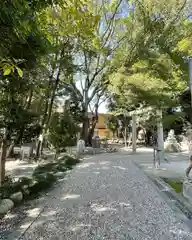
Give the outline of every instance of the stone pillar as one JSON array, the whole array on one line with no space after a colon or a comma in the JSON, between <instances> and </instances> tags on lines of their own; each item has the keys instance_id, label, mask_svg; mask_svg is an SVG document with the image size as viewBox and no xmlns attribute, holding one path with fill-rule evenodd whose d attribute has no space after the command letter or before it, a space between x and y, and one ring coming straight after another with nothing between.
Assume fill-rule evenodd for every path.
<instances>
[{"instance_id":1,"label":"stone pillar","mask_svg":"<svg viewBox=\"0 0 192 240\"><path fill-rule=\"evenodd\" d=\"M191 99L191 109L192 107L192 56L190 56L188 57L189 67L189 76L190 80L189 78L190 87Z\"/></svg>"},{"instance_id":2,"label":"stone pillar","mask_svg":"<svg viewBox=\"0 0 192 240\"><path fill-rule=\"evenodd\" d=\"M137 138L136 133L136 117L133 113L132 118L132 152L135 153L136 151L136 142Z\"/></svg>"},{"instance_id":3,"label":"stone pillar","mask_svg":"<svg viewBox=\"0 0 192 240\"><path fill-rule=\"evenodd\" d=\"M92 147L93 153L92 151L93 155L96 154L96 137L92 137Z\"/></svg>"},{"instance_id":4,"label":"stone pillar","mask_svg":"<svg viewBox=\"0 0 192 240\"><path fill-rule=\"evenodd\" d=\"M164 142L163 131L162 116L162 110L157 110L158 121L157 124L157 136L158 148L159 160L159 164L160 166L160 162L164 160Z\"/></svg>"},{"instance_id":5,"label":"stone pillar","mask_svg":"<svg viewBox=\"0 0 192 240\"><path fill-rule=\"evenodd\" d=\"M190 88L191 100L191 112L192 110L192 56L188 56L187 59L188 59L189 69L189 84ZM189 150L189 158L191 157L192 151L192 143L191 138L190 136L190 141L188 138ZM191 120L192 122L192 119L190 119ZM192 131L191 129L190 131Z\"/></svg>"},{"instance_id":6,"label":"stone pillar","mask_svg":"<svg viewBox=\"0 0 192 240\"><path fill-rule=\"evenodd\" d=\"M79 140L77 144L76 153L76 157L79 158L81 157L82 153L84 153L85 149L85 144L84 140L80 139Z\"/></svg>"},{"instance_id":7,"label":"stone pillar","mask_svg":"<svg viewBox=\"0 0 192 240\"><path fill-rule=\"evenodd\" d=\"M188 129L186 133L187 140L188 144L188 148L189 158L189 160L191 155L192 157L192 129Z\"/></svg>"}]
</instances>

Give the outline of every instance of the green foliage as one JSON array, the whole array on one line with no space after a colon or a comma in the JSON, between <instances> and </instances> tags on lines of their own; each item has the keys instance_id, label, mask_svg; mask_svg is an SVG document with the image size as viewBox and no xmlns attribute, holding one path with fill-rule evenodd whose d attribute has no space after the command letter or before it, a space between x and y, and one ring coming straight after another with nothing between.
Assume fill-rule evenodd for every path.
<instances>
[{"instance_id":1,"label":"green foliage","mask_svg":"<svg viewBox=\"0 0 192 240\"><path fill-rule=\"evenodd\" d=\"M24 197L26 192L25 190L25 186L29 186L32 182L32 178L22 177L17 180L13 178L9 177L8 176L5 180L4 184L0 187L0 194L1 198L9 198L10 195L16 192L17 192L21 191L24 195Z\"/></svg>"},{"instance_id":2,"label":"green foliage","mask_svg":"<svg viewBox=\"0 0 192 240\"><path fill-rule=\"evenodd\" d=\"M33 173L33 177L34 176L45 173L46 172L55 172L57 168L57 163L55 162L51 163L47 163L42 165L40 165L37 167L36 168Z\"/></svg>"},{"instance_id":3,"label":"green foliage","mask_svg":"<svg viewBox=\"0 0 192 240\"><path fill-rule=\"evenodd\" d=\"M47 173L55 173L59 171L64 172L66 171L69 166L71 166L75 165L80 162L79 160L71 156L65 155L63 157L59 159L54 162L47 163L41 164L34 170L33 175L34 177L40 175Z\"/></svg>"},{"instance_id":4,"label":"green foliage","mask_svg":"<svg viewBox=\"0 0 192 240\"><path fill-rule=\"evenodd\" d=\"M80 160L70 156L66 156L65 158L65 162L66 166L72 166L78 164L76 163L80 163Z\"/></svg>"},{"instance_id":5,"label":"green foliage","mask_svg":"<svg viewBox=\"0 0 192 240\"><path fill-rule=\"evenodd\" d=\"M113 116L112 117L111 116L107 122L107 128L111 130L113 133L113 134L117 131L118 127L118 124L117 117Z\"/></svg>"},{"instance_id":6,"label":"green foliage","mask_svg":"<svg viewBox=\"0 0 192 240\"><path fill-rule=\"evenodd\" d=\"M57 152L60 152L61 149L65 149L68 146L74 146L76 143L76 136L78 131L78 127L77 126L71 117L67 112L64 113L55 113L52 117L51 123L49 128L49 132L48 139L52 145L53 145Z\"/></svg>"},{"instance_id":7,"label":"green foliage","mask_svg":"<svg viewBox=\"0 0 192 240\"><path fill-rule=\"evenodd\" d=\"M18 77L22 77L23 76L23 72L19 67L14 64L9 60L10 61L6 60L2 60L1 62L0 60L0 71L3 71L3 75L5 76L10 75L10 74L15 72L16 69L18 75L20 76Z\"/></svg>"},{"instance_id":8,"label":"green foliage","mask_svg":"<svg viewBox=\"0 0 192 240\"><path fill-rule=\"evenodd\" d=\"M30 184L29 189L31 195L37 195L41 192L44 191L49 188L53 186L53 184L56 180L56 176L55 178L54 174L50 173L46 173L42 174L39 174L34 176L32 184Z\"/></svg>"},{"instance_id":9,"label":"green foliage","mask_svg":"<svg viewBox=\"0 0 192 240\"><path fill-rule=\"evenodd\" d=\"M182 1L170 1L169 3L162 1L153 4L151 0L146 0L142 2L138 1L134 1L135 10L122 20L122 24L126 33L126 41L121 44L114 56L112 60L114 71L111 75L109 89L111 93L113 108L117 112L121 113L130 111L135 108L143 108L151 106L155 109L160 108L173 108L179 106L177 96L185 89L188 84L188 70L187 63L184 62L183 57L190 53L191 47L188 43L191 36L192 26L190 21L186 21L186 13L187 5ZM156 117L149 114L140 120L147 125L146 121L153 124L157 122ZM168 126L174 121L170 116L165 121Z\"/></svg>"},{"instance_id":10,"label":"green foliage","mask_svg":"<svg viewBox=\"0 0 192 240\"><path fill-rule=\"evenodd\" d=\"M183 184L180 180L168 179L164 179L164 181L170 185L177 193L182 193Z\"/></svg>"},{"instance_id":11,"label":"green foliage","mask_svg":"<svg viewBox=\"0 0 192 240\"><path fill-rule=\"evenodd\" d=\"M40 165L36 167L33 173L32 178L24 177L23 177L16 179L10 177L10 176L6 178L4 183L0 188L0 198L9 198L10 195L17 192L21 191L23 193L24 199L28 199L29 198L34 197L45 191L49 188L53 186L57 179L56 173L59 172L64 172L68 170L66 169L72 169L72 167L80 162L79 160L71 156L65 155L63 158L54 162L45 163Z\"/></svg>"},{"instance_id":12,"label":"green foliage","mask_svg":"<svg viewBox=\"0 0 192 240\"><path fill-rule=\"evenodd\" d=\"M83 122L84 129L88 127L87 115L89 108L98 107L104 96L110 96L112 101L111 107L113 112L120 116L123 124L121 130L128 125L129 119L124 117L122 113L150 106L154 109L161 108L173 108L179 105L184 105L184 101L178 101L178 96L186 87L188 83L188 65L183 61L183 57L192 52L191 43L192 26L191 21L185 19L188 9L182 0L159 1L146 0L142 1L134 0L134 8L130 10L130 5L122 1L95 3L89 0L73 0L69 1L61 0L15 0L10 3L3 1L0 12L0 127L8 130L8 138L19 135L22 140L29 141L41 133L48 132L48 139L58 153L67 147L76 144L77 125ZM60 98L69 98L69 107L65 113L55 113L57 102ZM146 126L158 121L155 115L151 110L144 121ZM118 128L115 117L109 121L108 126L113 132ZM121 10L127 12L124 16L120 17ZM186 115L191 111L185 109ZM173 120L168 119L169 126ZM83 128L83 133L88 135ZM141 117L141 123L145 119Z\"/></svg>"}]
</instances>

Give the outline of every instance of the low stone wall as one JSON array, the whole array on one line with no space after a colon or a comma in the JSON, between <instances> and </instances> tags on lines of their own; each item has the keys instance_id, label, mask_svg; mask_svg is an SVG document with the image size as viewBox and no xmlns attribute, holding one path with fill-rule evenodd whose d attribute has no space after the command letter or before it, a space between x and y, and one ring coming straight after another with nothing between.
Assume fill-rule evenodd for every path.
<instances>
[{"instance_id":1,"label":"low stone wall","mask_svg":"<svg viewBox=\"0 0 192 240\"><path fill-rule=\"evenodd\" d=\"M183 196L188 199L188 201L192 203L192 180L186 179L185 179L183 183Z\"/></svg>"}]
</instances>

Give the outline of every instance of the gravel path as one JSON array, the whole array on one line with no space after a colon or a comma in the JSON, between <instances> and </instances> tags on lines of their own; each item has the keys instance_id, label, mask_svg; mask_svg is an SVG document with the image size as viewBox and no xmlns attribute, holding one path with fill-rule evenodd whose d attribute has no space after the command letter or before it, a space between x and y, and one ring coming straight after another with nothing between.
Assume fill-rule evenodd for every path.
<instances>
[{"instance_id":1,"label":"gravel path","mask_svg":"<svg viewBox=\"0 0 192 240\"><path fill-rule=\"evenodd\" d=\"M188 232L188 228L182 222L177 219L173 211L161 197L150 181L139 168L138 168L130 161L131 156L116 154L103 154L95 156L81 164L71 171L71 172L60 186L52 191L53 196L46 202L46 207L40 216L24 235L21 240L43 240L47 239L58 240L116 240L173 240L178 239L185 240L192 239L192 235Z\"/></svg>"}]
</instances>

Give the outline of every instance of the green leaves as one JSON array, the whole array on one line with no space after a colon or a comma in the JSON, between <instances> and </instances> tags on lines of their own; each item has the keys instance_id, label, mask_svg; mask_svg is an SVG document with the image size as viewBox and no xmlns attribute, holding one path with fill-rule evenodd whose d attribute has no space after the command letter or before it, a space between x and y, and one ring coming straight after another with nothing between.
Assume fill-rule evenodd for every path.
<instances>
[{"instance_id":1,"label":"green leaves","mask_svg":"<svg viewBox=\"0 0 192 240\"><path fill-rule=\"evenodd\" d=\"M5 67L7 68L3 68L3 75L6 76L10 74L11 72L11 68L9 67Z\"/></svg>"},{"instance_id":2,"label":"green leaves","mask_svg":"<svg viewBox=\"0 0 192 240\"><path fill-rule=\"evenodd\" d=\"M4 60L0 62L0 69L4 70L3 71L3 75L6 76L10 75L10 74L15 72L15 68L17 72L17 75L18 73L19 77L23 77L23 71L17 66L10 61L8 60Z\"/></svg>"},{"instance_id":3,"label":"green leaves","mask_svg":"<svg viewBox=\"0 0 192 240\"><path fill-rule=\"evenodd\" d=\"M24 76L23 75L23 71L18 67L16 67L17 72L20 77Z\"/></svg>"},{"instance_id":4,"label":"green leaves","mask_svg":"<svg viewBox=\"0 0 192 240\"><path fill-rule=\"evenodd\" d=\"M57 113L53 114L52 119L49 130L48 138L50 142L54 147L57 150L64 149L68 146L72 146L76 144L76 135L78 131L78 128L76 124L68 111L67 111L63 113Z\"/></svg>"},{"instance_id":5,"label":"green leaves","mask_svg":"<svg viewBox=\"0 0 192 240\"><path fill-rule=\"evenodd\" d=\"M14 71L14 64L10 63L12 62L8 60L4 60L0 61L0 69L2 69L4 77L5 76L10 75L12 71L13 73Z\"/></svg>"},{"instance_id":6,"label":"green leaves","mask_svg":"<svg viewBox=\"0 0 192 240\"><path fill-rule=\"evenodd\" d=\"M176 106L176 95L187 86L186 77L188 78L186 65L183 60L182 57L192 52L191 42L192 30L192 24L185 20L185 3L181 0L177 1L173 0L169 1L159 1L145 0L142 2L137 0L133 2L135 6L133 11L134 17L133 19L129 17L123 19L121 23L127 35L126 42L120 45L116 53L113 57L112 61L115 71L110 77L110 84L109 89L112 93L117 108L125 109L142 104L142 106L165 107L169 107Z\"/></svg>"}]
</instances>

